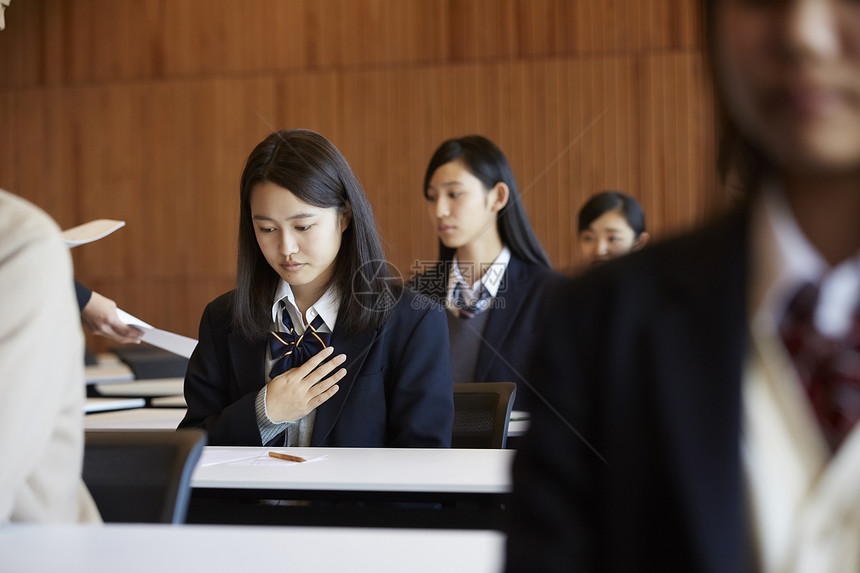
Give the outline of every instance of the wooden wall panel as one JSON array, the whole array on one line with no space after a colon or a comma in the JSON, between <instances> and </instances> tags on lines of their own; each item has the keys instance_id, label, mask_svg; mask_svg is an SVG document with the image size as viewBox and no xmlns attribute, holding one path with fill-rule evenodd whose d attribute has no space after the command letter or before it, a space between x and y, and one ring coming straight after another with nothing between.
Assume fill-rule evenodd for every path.
<instances>
[{"instance_id":1,"label":"wooden wall panel","mask_svg":"<svg viewBox=\"0 0 860 573\"><path fill-rule=\"evenodd\" d=\"M0 36L0 87L91 83L225 74L323 69L379 65L433 63L481 60L700 49L699 0L376 0L188 0L28 0L9 7L9 29Z\"/></svg>"},{"instance_id":2,"label":"wooden wall panel","mask_svg":"<svg viewBox=\"0 0 860 573\"><path fill-rule=\"evenodd\" d=\"M53 21L55 27L48 31L62 42L62 58L65 81L74 82L131 79L159 75L164 54L161 50L161 18L162 3L139 0L116 2L93 0L55 1L46 3L45 11L62 13L61 21Z\"/></svg>"},{"instance_id":3,"label":"wooden wall panel","mask_svg":"<svg viewBox=\"0 0 860 573\"><path fill-rule=\"evenodd\" d=\"M678 232L705 217L705 205L714 204L710 198L715 194L713 165L715 156L712 130L697 128L710 120L710 114L704 111L712 106L711 99L702 76L702 57L698 55L661 55L643 59L642 92L644 109L642 114L644 138L640 149L645 187L647 191L645 208L652 225L664 234Z\"/></svg>"},{"instance_id":4,"label":"wooden wall panel","mask_svg":"<svg viewBox=\"0 0 860 573\"><path fill-rule=\"evenodd\" d=\"M421 186L431 153L444 139L479 132L496 142L510 159L532 224L557 268L567 270L578 265L575 222L579 207L590 195L604 189L621 189L641 199L652 231L660 238L700 220L722 204L714 179L712 103L703 64L697 0L246 0L28 0L14 2L7 14L8 26L0 41L0 185L35 201L66 227L99 217L123 218L129 225L109 238L74 251L77 277L145 320L194 337L203 304L234 284L239 178L248 152L272 129L299 127L320 131L340 148L367 190L390 260L406 278L436 256L437 242ZM103 340L89 340L96 349L105 347Z\"/></svg>"}]
</instances>

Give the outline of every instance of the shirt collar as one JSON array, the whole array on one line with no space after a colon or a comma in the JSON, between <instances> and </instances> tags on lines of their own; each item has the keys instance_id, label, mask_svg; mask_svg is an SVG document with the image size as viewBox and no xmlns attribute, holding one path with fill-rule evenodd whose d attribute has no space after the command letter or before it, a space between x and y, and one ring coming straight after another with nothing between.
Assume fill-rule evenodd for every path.
<instances>
[{"instance_id":1,"label":"shirt collar","mask_svg":"<svg viewBox=\"0 0 860 573\"><path fill-rule=\"evenodd\" d=\"M304 324L312 322L318 315L322 317L324 325L319 331L324 332L333 332L338 314L340 299L335 285L331 285L319 299L309 307L306 313L306 321L302 320L301 314L296 304L294 295L290 286L287 282L281 279L275 294L272 310L272 319L274 324L281 326L280 301L284 299L288 311L297 333L301 334L305 331Z\"/></svg>"},{"instance_id":2,"label":"shirt collar","mask_svg":"<svg viewBox=\"0 0 860 573\"><path fill-rule=\"evenodd\" d=\"M498 291L503 277L511 258L511 253L508 247L504 246L501 252L492 263L487 266L486 270L483 274L474 284L470 286L470 291L475 292L479 285L482 283L489 293L491 297L495 297ZM453 296L453 291L458 282L466 283L459 269L458 260L455 254L449 271L448 290L448 297L450 300Z\"/></svg>"},{"instance_id":3,"label":"shirt collar","mask_svg":"<svg viewBox=\"0 0 860 573\"><path fill-rule=\"evenodd\" d=\"M821 282L820 305L816 312L816 326L826 334L845 333L857 302L860 285L860 253L833 269L805 236L796 221L781 189L774 183L765 186L754 203L751 221L752 263L751 311L756 321L767 321L769 329L775 329L792 297L803 284L810 282Z\"/></svg>"}]
</instances>

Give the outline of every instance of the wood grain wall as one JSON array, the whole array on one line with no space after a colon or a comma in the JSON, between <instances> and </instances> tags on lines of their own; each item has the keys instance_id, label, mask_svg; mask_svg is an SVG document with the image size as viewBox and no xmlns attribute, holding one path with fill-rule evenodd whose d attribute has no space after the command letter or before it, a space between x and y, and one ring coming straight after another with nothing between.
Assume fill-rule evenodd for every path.
<instances>
[{"instance_id":1,"label":"wood grain wall","mask_svg":"<svg viewBox=\"0 0 860 573\"><path fill-rule=\"evenodd\" d=\"M105 240L74 250L77 277L148 322L194 337L203 305L234 284L239 176L248 151L273 128L302 127L321 131L341 149L365 185L392 263L407 277L417 262L435 257L436 240L422 196L423 173L431 153L445 138L481 132L502 147L514 168L531 221L557 269L569 269L577 264L575 218L579 207L592 193L609 188L624 190L642 200L652 232L660 238L696 223L722 203L714 172L713 104L703 58L699 1L695 0L224 0L15 0L7 11L7 30L0 33L0 186L38 203L65 228L95 218L123 218L129 225Z\"/></svg>"}]
</instances>

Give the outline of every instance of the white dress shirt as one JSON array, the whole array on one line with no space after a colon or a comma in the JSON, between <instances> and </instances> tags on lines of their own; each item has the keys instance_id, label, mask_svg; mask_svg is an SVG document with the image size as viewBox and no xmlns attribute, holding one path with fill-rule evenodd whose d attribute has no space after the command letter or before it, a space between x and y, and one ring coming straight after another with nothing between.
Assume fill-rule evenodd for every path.
<instances>
[{"instance_id":1,"label":"white dress shirt","mask_svg":"<svg viewBox=\"0 0 860 573\"><path fill-rule=\"evenodd\" d=\"M282 279L275 294L272 310L272 329L278 331L288 331L282 320L281 301L284 301L297 336L303 334L307 327L318 315L322 317L323 323L317 331L325 333L332 333L336 322L340 301L336 288L332 285L319 300L309 307L303 317L298 308L290 285ZM315 410L297 421L273 422L266 411L267 386L264 386L258 393L255 404L257 421L262 443L265 444L281 433L285 432L284 446L296 446L305 447L309 446L315 418ZM267 348L265 373L267 384L271 381L269 374L276 361L270 354Z\"/></svg>"},{"instance_id":2,"label":"white dress shirt","mask_svg":"<svg viewBox=\"0 0 860 573\"><path fill-rule=\"evenodd\" d=\"M492 297L496 296L511 257L511 251L505 246L493 262L489 264L479 278L469 288L473 293L477 293L480 285L484 286ZM455 254L450 267L447 288L446 305L449 311L455 314L460 313L454 302L454 292L458 283L468 284L460 271L458 259Z\"/></svg>"},{"instance_id":3,"label":"white dress shirt","mask_svg":"<svg viewBox=\"0 0 860 573\"><path fill-rule=\"evenodd\" d=\"M743 425L742 446L754 543L760 569L766 572L858 572L860 568L860 427L855 428L836 453L832 456L798 375L778 333L778 325L792 296L803 284L813 281L821 283L820 299L815 318L817 329L830 336L845 335L860 294L860 254L832 269L803 235L780 191L773 186L762 193L753 207L750 300L750 349L743 382Z\"/></svg>"}]
</instances>

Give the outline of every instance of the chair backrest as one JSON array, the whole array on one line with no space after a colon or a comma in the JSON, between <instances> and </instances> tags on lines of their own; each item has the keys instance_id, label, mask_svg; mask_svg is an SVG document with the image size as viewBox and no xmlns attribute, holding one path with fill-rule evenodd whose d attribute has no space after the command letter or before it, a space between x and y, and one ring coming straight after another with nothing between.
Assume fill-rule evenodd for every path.
<instances>
[{"instance_id":1,"label":"chair backrest","mask_svg":"<svg viewBox=\"0 0 860 573\"><path fill-rule=\"evenodd\" d=\"M478 383L454 383L454 419L452 437L452 448L504 448L506 444L508 425L516 392L516 384L512 382L482 382Z\"/></svg>"},{"instance_id":2,"label":"chair backrest","mask_svg":"<svg viewBox=\"0 0 860 573\"><path fill-rule=\"evenodd\" d=\"M190 497L190 484L191 476L207 441L205 432L198 429L184 429L179 431L167 430L127 431L86 431L83 478L105 522L184 523Z\"/></svg>"}]
</instances>

